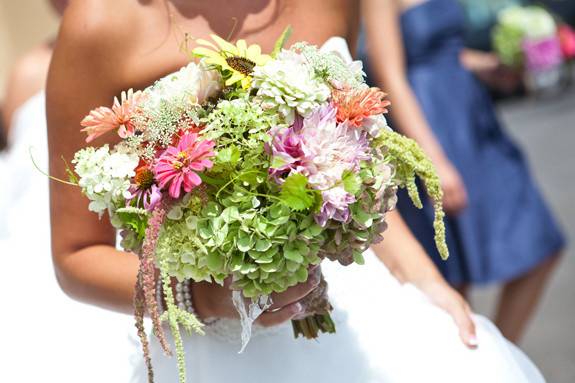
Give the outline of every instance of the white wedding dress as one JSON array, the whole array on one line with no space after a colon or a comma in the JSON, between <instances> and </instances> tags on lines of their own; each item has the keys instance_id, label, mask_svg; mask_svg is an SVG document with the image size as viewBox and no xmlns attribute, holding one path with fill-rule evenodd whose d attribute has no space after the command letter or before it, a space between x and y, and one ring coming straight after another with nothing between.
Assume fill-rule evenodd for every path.
<instances>
[{"instance_id":1,"label":"white wedding dress","mask_svg":"<svg viewBox=\"0 0 575 383\"><path fill-rule=\"evenodd\" d=\"M329 286L329 296L335 308L333 316L337 326L337 334L323 334L315 341L294 339L290 323L267 329L256 326L249 344L243 354L237 354L241 347L239 322L234 320L221 320L207 327L205 336L193 335L184 337L188 378L189 383L293 383L297 382L348 383L540 383L545 381L538 370L521 351L504 339L492 323L480 316L474 317L477 326L479 346L476 350L467 349L460 340L456 325L448 314L434 305L414 286L400 284L370 250L365 254L366 265L344 267L325 261L322 267ZM152 358L157 382L178 382L175 358L166 358L154 338L152 342ZM344 59L352 61L344 39L332 38L322 48L337 51ZM147 381L145 368L143 362L135 371L134 382L143 383Z\"/></svg>"},{"instance_id":2,"label":"white wedding dress","mask_svg":"<svg viewBox=\"0 0 575 383\"><path fill-rule=\"evenodd\" d=\"M33 148L34 157L40 168L46 171L48 166L45 113L45 98L43 92L28 100L15 114L12 127L11 146L9 151L0 155L0 172L2 179L0 190L0 293L2 305L0 317L0 382L117 383L129 382L133 374L133 366L140 360L140 349L131 317L76 302L66 297L57 284L51 259L48 189L48 179L34 168L29 153L29 147Z\"/></svg>"}]
</instances>

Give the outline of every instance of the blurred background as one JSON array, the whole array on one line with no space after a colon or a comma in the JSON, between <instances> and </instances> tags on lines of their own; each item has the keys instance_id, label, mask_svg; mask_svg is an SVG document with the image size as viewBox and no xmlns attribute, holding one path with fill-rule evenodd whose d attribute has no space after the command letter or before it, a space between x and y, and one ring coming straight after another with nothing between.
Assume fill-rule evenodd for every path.
<instances>
[{"instance_id":1,"label":"blurred background","mask_svg":"<svg viewBox=\"0 0 575 383\"><path fill-rule=\"evenodd\" d=\"M17 58L25 52L56 33L58 19L56 15L52 10L48 2L36 0L0 0L0 100L3 99L8 73Z\"/></svg>"},{"instance_id":2,"label":"blurred background","mask_svg":"<svg viewBox=\"0 0 575 383\"><path fill-rule=\"evenodd\" d=\"M511 135L523 146L540 187L570 238L575 238L575 179L573 169L575 162L575 91L573 87L563 85L542 96L527 93L521 90L504 95L498 94L498 110ZM575 253L571 246L550 285L542 305L529 329L522 346L539 366L550 383L575 383L575 333L572 329L575 322ZM55 35L57 28L57 17L46 1L32 0L0 0L0 107L4 96L8 75L17 59L26 51ZM496 21L497 12L510 4L525 4L529 1L513 0L460 0L465 7L467 20L467 43L469 47L484 50L491 50L491 31ZM476 311L489 316L498 293L498 289L490 287L474 292L471 303ZM544 0L537 3L546 5L569 24L575 25L575 0Z\"/></svg>"}]
</instances>

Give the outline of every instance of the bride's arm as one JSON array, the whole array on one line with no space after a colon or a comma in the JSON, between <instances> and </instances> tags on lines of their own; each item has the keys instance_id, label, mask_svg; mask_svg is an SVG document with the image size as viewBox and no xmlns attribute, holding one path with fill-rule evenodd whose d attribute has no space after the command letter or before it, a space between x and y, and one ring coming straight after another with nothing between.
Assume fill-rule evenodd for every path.
<instances>
[{"instance_id":1,"label":"bride's arm","mask_svg":"<svg viewBox=\"0 0 575 383\"><path fill-rule=\"evenodd\" d=\"M69 164L76 151L85 146L85 135L81 133L79 123L88 111L99 105L108 105L120 89L118 74L121 61L113 55L118 49L116 40L111 39L109 32L117 20L109 19L104 24L98 18L98 13L86 14L87 9L74 1L63 19L50 70L47 86L47 112L51 175L63 179L67 178L63 157ZM63 290L73 298L104 307L124 312L132 312L132 299L137 273L138 261L136 255L115 251L115 232L105 217L100 220L96 214L88 210L88 200L81 195L80 188L50 181L50 192L53 259L57 278ZM103 145L103 141L97 141L94 145Z\"/></svg>"},{"instance_id":2,"label":"bride's arm","mask_svg":"<svg viewBox=\"0 0 575 383\"><path fill-rule=\"evenodd\" d=\"M447 157L429 125L411 88L407 78L404 47L399 22L400 12L398 0L362 0L362 18L364 23L371 74L376 84L388 93L392 103L391 112L395 128L405 135L416 140L433 162L436 167L440 177L444 194L444 206L447 214L456 214L466 206L467 196L462 180L456 169ZM404 43L409 44L409 40Z\"/></svg>"},{"instance_id":3,"label":"bride's arm","mask_svg":"<svg viewBox=\"0 0 575 383\"><path fill-rule=\"evenodd\" d=\"M393 211L387 214L386 220L389 228L383 233L384 241L371 247L378 257L382 260L393 275L402 283L408 282L413 284L426 294L434 304L446 310L452 317L458 326L461 338L465 344L472 348L477 346L475 327L471 317L471 310L467 303L443 278L420 244L413 235L397 211Z\"/></svg>"}]
</instances>

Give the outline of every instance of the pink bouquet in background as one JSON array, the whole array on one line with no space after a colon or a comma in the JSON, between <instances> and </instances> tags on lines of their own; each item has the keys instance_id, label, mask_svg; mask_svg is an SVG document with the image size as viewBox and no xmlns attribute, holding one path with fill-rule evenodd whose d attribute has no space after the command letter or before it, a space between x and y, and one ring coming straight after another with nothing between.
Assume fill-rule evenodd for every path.
<instances>
[{"instance_id":1,"label":"pink bouquet in background","mask_svg":"<svg viewBox=\"0 0 575 383\"><path fill-rule=\"evenodd\" d=\"M563 57L560 40L557 36L552 37L539 40L525 40L523 43L523 49L525 58L524 63L526 69L535 72L541 72L555 68L563 63Z\"/></svg>"}]
</instances>

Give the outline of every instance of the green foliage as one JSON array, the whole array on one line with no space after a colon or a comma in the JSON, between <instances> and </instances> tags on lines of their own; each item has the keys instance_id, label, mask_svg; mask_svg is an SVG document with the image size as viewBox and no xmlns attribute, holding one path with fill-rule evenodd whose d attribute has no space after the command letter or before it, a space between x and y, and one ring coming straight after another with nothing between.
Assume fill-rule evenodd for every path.
<instances>
[{"instance_id":1,"label":"green foliage","mask_svg":"<svg viewBox=\"0 0 575 383\"><path fill-rule=\"evenodd\" d=\"M123 227L130 229L134 233L136 234L138 240L143 240L145 236L145 232L148 225L148 213L146 210L133 207L124 207L116 210L116 214L117 218L121 221Z\"/></svg>"},{"instance_id":2,"label":"green foliage","mask_svg":"<svg viewBox=\"0 0 575 383\"><path fill-rule=\"evenodd\" d=\"M349 193L353 195L357 195L361 191L362 185L362 181L359 175L353 172L349 171L345 171L342 177L343 186L345 190Z\"/></svg>"},{"instance_id":3,"label":"green foliage","mask_svg":"<svg viewBox=\"0 0 575 383\"><path fill-rule=\"evenodd\" d=\"M302 211L313 207L318 194L318 191L307 188L308 180L304 175L298 174L291 174L285 181L281 188L280 199L285 205L296 211Z\"/></svg>"},{"instance_id":4,"label":"green foliage","mask_svg":"<svg viewBox=\"0 0 575 383\"><path fill-rule=\"evenodd\" d=\"M442 206L442 202L443 194L438 176L432 163L416 142L393 131L383 130L377 140L378 144L387 150L387 160L394 165L396 170L395 179L400 187L406 187L411 199L415 206L421 208L422 204L419 195L415 181L417 176L424 182L427 193L433 201L435 216L434 222L435 236L435 242L440 255L443 259L447 259L449 255L445 239L445 228L443 220L445 215Z\"/></svg>"}]
</instances>

